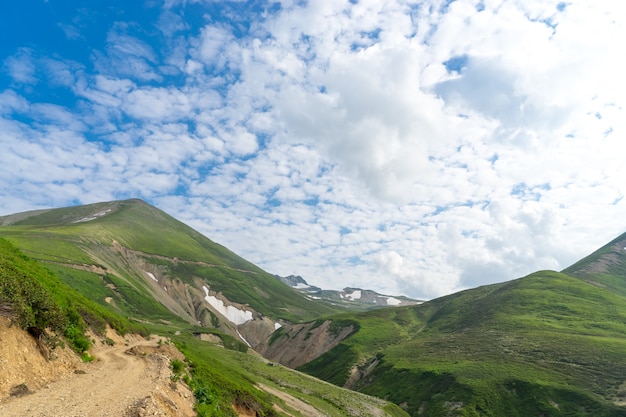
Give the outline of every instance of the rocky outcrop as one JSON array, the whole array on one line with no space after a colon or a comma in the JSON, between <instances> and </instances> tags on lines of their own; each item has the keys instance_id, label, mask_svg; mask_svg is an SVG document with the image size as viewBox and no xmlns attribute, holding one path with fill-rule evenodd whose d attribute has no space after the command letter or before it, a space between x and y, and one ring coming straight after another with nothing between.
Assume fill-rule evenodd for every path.
<instances>
[{"instance_id":1,"label":"rocky outcrop","mask_svg":"<svg viewBox=\"0 0 626 417\"><path fill-rule=\"evenodd\" d=\"M263 346L264 343L276 329L276 325L274 321L266 317L260 317L260 316L239 326L240 333L250 345L253 349L257 350L259 346Z\"/></svg>"},{"instance_id":2,"label":"rocky outcrop","mask_svg":"<svg viewBox=\"0 0 626 417\"><path fill-rule=\"evenodd\" d=\"M255 349L266 358L292 368L296 368L315 359L339 344L343 340L356 331L355 325L349 324L343 326L336 324L329 320L283 326L272 334L265 342L259 345Z\"/></svg>"}]
</instances>

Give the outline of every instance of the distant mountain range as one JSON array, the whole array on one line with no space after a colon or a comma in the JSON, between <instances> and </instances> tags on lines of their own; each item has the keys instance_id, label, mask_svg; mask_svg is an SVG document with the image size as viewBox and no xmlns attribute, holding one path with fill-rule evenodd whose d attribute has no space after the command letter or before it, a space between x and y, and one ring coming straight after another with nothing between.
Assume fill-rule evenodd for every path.
<instances>
[{"instance_id":1,"label":"distant mountain range","mask_svg":"<svg viewBox=\"0 0 626 417\"><path fill-rule=\"evenodd\" d=\"M345 394L327 392L323 401L306 394L313 388L299 386L286 376L268 376L283 367L254 368L246 358L200 353L192 358L217 358L203 372L220 369L206 380L223 381L208 388L259 397L249 383L263 373L265 380L316 407L320 415L465 416L626 416L626 234L561 272L540 271L516 280L469 290L425 302L355 288L333 291L310 286L301 276L277 277L266 272L170 216L138 199L21 213L0 218L0 236L58 276L65 283L107 310L177 339L181 346L196 346L194 340L217 340L225 347L242 350L253 348L273 364L282 363L334 384L390 401L366 409L340 403ZM297 410L276 415L297 415Z\"/></svg>"},{"instance_id":2,"label":"distant mountain range","mask_svg":"<svg viewBox=\"0 0 626 417\"><path fill-rule=\"evenodd\" d=\"M274 276L287 285L297 290L308 298L315 300L320 300L335 305L345 307L351 309L359 309L366 310L379 307L400 306L404 306L421 304L423 301L416 300L403 296L392 296L380 294L374 291L347 287L341 291L333 290L324 290L316 286L309 285L301 276L295 275L284 277L276 275Z\"/></svg>"}]
</instances>

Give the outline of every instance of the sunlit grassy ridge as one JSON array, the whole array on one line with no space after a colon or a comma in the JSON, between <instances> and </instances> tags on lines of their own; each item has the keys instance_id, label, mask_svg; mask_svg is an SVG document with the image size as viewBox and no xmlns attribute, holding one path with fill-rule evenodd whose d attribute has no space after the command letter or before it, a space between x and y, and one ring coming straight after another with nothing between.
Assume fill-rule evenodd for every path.
<instances>
[{"instance_id":1,"label":"sunlit grassy ridge","mask_svg":"<svg viewBox=\"0 0 626 417\"><path fill-rule=\"evenodd\" d=\"M201 278L214 291L221 292L229 299L249 306L263 315L293 321L310 320L325 314L337 312L338 308L306 298L261 269L165 213L139 200L126 200L91 205L48 210L28 216L20 215L16 221L10 221L10 216L0 223L0 234L34 258L43 261L60 274L67 283L74 281L89 293L101 295L100 302L107 296L100 273L89 276L66 265L79 264L99 266L105 263L115 270L106 271L105 279L118 288L121 296L120 312L149 315L161 319L170 319L162 306L148 306L153 295L142 279L137 277L139 271L130 269L117 251L123 248L131 249L148 264L164 267L169 275L195 286L195 278Z\"/></svg>"},{"instance_id":2,"label":"sunlit grassy ridge","mask_svg":"<svg viewBox=\"0 0 626 417\"><path fill-rule=\"evenodd\" d=\"M62 242L67 241L74 245L81 241L86 244L90 241L109 244L115 240L124 246L140 251L175 258L199 260L209 263L260 272L260 268L238 256L224 247L212 241L178 220L140 200L128 200L49 210L15 222L9 229L23 234L29 232L30 236L41 235L55 240L56 249L43 245L45 255L52 253L59 256L72 255L72 260L79 254L72 248ZM29 249L36 250L38 245L27 238ZM89 217L95 213L104 213L100 216Z\"/></svg>"},{"instance_id":3,"label":"sunlit grassy ridge","mask_svg":"<svg viewBox=\"0 0 626 417\"><path fill-rule=\"evenodd\" d=\"M625 233L591 254L563 271L569 275L578 277L594 285L607 289L626 296L626 235Z\"/></svg>"},{"instance_id":4,"label":"sunlit grassy ridge","mask_svg":"<svg viewBox=\"0 0 626 417\"><path fill-rule=\"evenodd\" d=\"M345 384L355 363L364 369L373 364L371 372L354 384L354 388L404 405L411 415L510 416L546 415L609 416L626 415L626 409L613 404L624 400L623 385L626 379L626 299L622 296L561 273L542 271L512 282L474 289L438 299L419 306L340 316L342 320L350 318L359 324L359 330L336 348L301 369L339 384Z\"/></svg>"}]
</instances>

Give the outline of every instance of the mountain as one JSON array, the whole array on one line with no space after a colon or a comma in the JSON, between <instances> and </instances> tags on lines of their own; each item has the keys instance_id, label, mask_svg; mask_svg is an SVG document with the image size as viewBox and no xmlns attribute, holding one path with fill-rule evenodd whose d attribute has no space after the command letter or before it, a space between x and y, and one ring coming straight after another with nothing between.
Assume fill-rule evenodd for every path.
<instances>
[{"instance_id":1,"label":"mountain","mask_svg":"<svg viewBox=\"0 0 626 417\"><path fill-rule=\"evenodd\" d=\"M151 322L185 322L213 328L243 339L252 346L263 340L283 323L312 319L339 311L336 307L311 300L279 282L271 275L163 212L139 200L127 200L56 209L35 211L0 217L0 235L13 243L29 256L42 262L59 275L66 283L95 298L100 304L111 306L116 312Z\"/></svg>"},{"instance_id":2,"label":"mountain","mask_svg":"<svg viewBox=\"0 0 626 417\"><path fill-rule=\"evenodd\" d=\"M65 287L51 282L55 276L72 291L62 290L59 307L79 327L93 320L125 327L140 326L171 338L186 356L200 415L234 415L223 410L244 404L249 413L260 415L323 415L504 416L626 416L626 234L563 271L539 271L517 280L471 289L419 304L370 309L374 297L391 297L351 288L333 294L311 287L300 277L285 277L288 285L161 211L139 200L127 200L59 209L43 210L0 217L0 236L21 250L14 266L0 268L0 277L8 270L20 274L36 267L19 263L26 258L43 265L51 276L35 273L53 292ZM247 354L247 343L266 358ZM315 379L294 372L278 363L306 372ZM0 313L8 308L0 295ZM83 307L73 307L72 293ZM370 395L366 397L338 386Z\"/></svg>"},{"instance_id":3,"label":"mountain","mask_svg":"<svg viewBox=\"0 0 626 417\"><path fill-rule=\"evenodd\" d=\"M569 275L582 279L591 284L611 291L619 294L626 295L626 257L626 234L623 234L596 251L567 268L563 272Z\"/></svg>"},{"instance_id":4,"label":"mountain","mask_svg":"<svg viewBox=\"0 0 626 417\"><path fill-rule=\"evenodd\" d=\"M214 331L208 341L198 336L198 327L177 324L157 325L122 317L92 301L61 281L56 275L36 261L26 256L4 239L0 239L0 404L0 414L4 417L19 417L31 415L145 416L152 415L177 417L240 416L261 415L265 416L330 415L407 417L399 407L379 399L336 387L281 366L276 366L255 354L246 353L246 346L225 334ZM162 336L142 340L139 334L158 333ZM76 354L65 348L67 342L82 357L83 363Z\"/></svg>"},{"instance_id":5,"label":"mountain","mask_svg":"<svg viewBox=\"0 0 626 417\"><path fill-rule=\"evenodd\" d=\"M250 350L247 344L257 345L282 325L333 314L341 310L322 302L308 299L257 267L163 212L139 200L127 200L58 209L42 210L0 217L0 333L6 328L6 318L14 325L33 336L33 342L49 357L56 357L66 340L88 363L94 345L114 343L105 333L110 326L120 333L155 333L172 341L185 356L185 362L169 362L176 374L171 385L182 379L194 391L198 416L262 415L267 416L323 415L374 416L407 416L405 412L392 403L334 386L268 361ZM27 353L16 345L0 350L3 377L0 383L0 395L19 395L46 385L26 364L36 362L31 349ZM20 358L3 356L7 352L19 352ZM2 332L0 340L4 348L9 341ZM106 364L112 361L103 361L96 367L99 372ZM115 375L116 369L106 369L106 375ZM173 403L165 398L163 407L170 407ZM81 396L87 391L73 392L73 397ZM108 402L124 401L120 398L109 398ZM0 415L6 409L0 403Z\"/></svg>"},{"instance_id":6,"label":"mountain","mask_svg":"<svg viewBox=\"0 0 626 417\"><path fill-rule=\"evenodd\" d=\"M626 236L621 237L562 272L541 271L513 281L472 289L414 306L354 313L344 313L330 318L336 336L330 349L305 364L296 363L298 369L336 384L393 401L415 416L626 416L626 279L624 275ZM284 328L274 334L271 353L280 352L276 357L289 358L289 349L303 349L303 338ZM319 346L318 334L312 331L306 344Z\"/></svg>"},{"instance_id":7,"label":"mountain","mask_svg":"<svg viewBox=\"0 0 626 417\"><path fill-rule=\"evenodd\" d=\"M292 275L285 277L275 275L276 278L287 285L297 290L304 295L311 299L324 301L332 305L340 306L349 310L367 310L382 307L415 305L424 302L403 296L392 296L380 294L374 291L347 287L342 291L330 290L324 290L318 287L309 285L301 276Z\"/></svg>"}]
</instances>

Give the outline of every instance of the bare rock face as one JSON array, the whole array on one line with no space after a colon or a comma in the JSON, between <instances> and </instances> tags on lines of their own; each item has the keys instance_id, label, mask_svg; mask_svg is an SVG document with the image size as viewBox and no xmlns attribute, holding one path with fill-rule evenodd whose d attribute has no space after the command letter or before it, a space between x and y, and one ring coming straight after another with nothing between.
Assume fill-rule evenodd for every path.
<instances>
[{"instance_id":1,"label":"bare rock face","mask_svg":"<svg viewBox=\"0 0 626 417\"><path fill-rule=\"evenodd\" d=\"M274 321L266 317L260 317L260 316L239 326L240 333L251 346L256 351L258 346L262 346L269 336L276 330Z\"/></svg>"},{"instance_id":2,"label":"bare rock face","mask_svg":"<svg viewBox=\"0 0 626 417\"><path fill-rule=\"evenodd\" d=\"M291 368L296 368L313 360L330 350L355 331L356 329L351 325L337 329L332 327L332 320L321 321L286 326L282 327L272 334L263 344L256 346L255 350L268 359L282 364Z\"/></svg>"}]
</instances>

